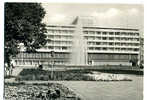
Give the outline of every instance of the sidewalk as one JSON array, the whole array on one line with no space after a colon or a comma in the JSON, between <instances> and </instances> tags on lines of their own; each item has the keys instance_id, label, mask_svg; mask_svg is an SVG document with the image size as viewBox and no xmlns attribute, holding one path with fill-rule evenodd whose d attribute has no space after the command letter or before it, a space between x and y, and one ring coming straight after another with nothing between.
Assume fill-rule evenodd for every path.
<instances>
[{"instance_id":1,"label":"sidewalk","mask_svg":"<svg viewBox=\"0 0 147 100\"><path fill-rule=\"evenodd\" d=\"M10 78L5 78L5 82L15 82L15 77L19 75L19 73L24 69L28 67L15 67L12 72L12 77Z\"/></svg>"}]
</instances>

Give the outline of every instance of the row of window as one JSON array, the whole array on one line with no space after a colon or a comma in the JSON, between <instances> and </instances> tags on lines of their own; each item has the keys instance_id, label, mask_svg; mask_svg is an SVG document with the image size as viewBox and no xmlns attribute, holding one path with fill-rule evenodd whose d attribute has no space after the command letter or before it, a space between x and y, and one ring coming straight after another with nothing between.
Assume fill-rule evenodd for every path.
<instances>
[{"instance_id":1,"label":"row of window","mask_svg":"<svg viewBox=\"0 0 147 100\"><path fill-rule=\"evenodd\" d=\"M127 60L134 59L138 58L138 55L134 55L124 54L120 55L122 54L89 54L89 60L95 59L99 60L103 60L101 59L106 60L110 60L108 59L115 60Z\"/></svg>"},{"instance_id":2,"label":"row of window","mask_svg":"<svg viewBox=\"0 0 147 100\"><path fill-rule=\"evenodd\" d=\"M139 46L139 44L135 43L117 43L109 42L111 43L103 42L105 43L95 42L90 42L86 43L90 46L90 45L94 45L107 46L124 46L128 47L126 46L130 47ZM72 46L45 46L44 49L55 50L71 50L72 48ZM92 48L96 48L94 47L89 47ZM95 47L98 48L99 48L100 47ZM98 50L99 50L100 49L98 49Z\"/></svg>"},{"instance_id":3,"label":"row of window","mask_svg":"<svg viewBox=\"0 0 147 100\"><path fill-rule=\"evenodd\" d=\"M19 53L17 56L17 58L52 58L51 54L49 53ZM59 53L55 53L54 56L56 58L68 58L69 56L69 54L64 54L60 53L59 55Z\"/></svg>"},{"instance_id":4,"label":"row of window","mask_svg":"<svg viewBox=\"0 0 147 100\"><path fill-rule=\"evenodd\" d=\"M75 31L73 30L48 30L48 33L53 33L54 34L55 33L60 34L64 33L67 34L71 34Z\"/></svg>"},{"instance_id":5,"label":"row of window","mask_svg":"<svg viewBox=\"0 0 147 100\"><path fill-rule=\"evenodd\" d=\"M48 49L53 50L53 49L58 50L71 50L71 46L44 46L44 49Z\"/></svg>"},{"instance_id":6,"label":"row of window","mask_svg":"<svg viewBox=\"0 0 147 100\"><path fill-rule=\"evenodd\" d=\"M139 41L139 38L131 38L117 37L99 37L89 36L85 36L85 39L88 40L111 40L124 41Z\"/></svg>"},{"instance_id":7,"label":"row of window","mask_svg":"<svg viewBox=\"0 0 147 100\"><path fill-rule=\"evenodd\" d=\"M113 32L99 31L84 31L84 34L99 35L119 35L132 36L139 36L139 33L135 32Z\"/></svg>"},{"instance_id":8,"label":"row of window","mask_svg":"<svg viewBox=\"0 0 147 100\"><path fill-rule=\"evenodd\" d=\"M139 37L135 37L137 38L133 37L128 38L130 37L110 37L104 36L106 37L102 36L85 36L85 39L88 40L117 40L121 41L119 40L133 41L139 41ZM50 39L62 39L60 40L65 39L69 39L69 40L73 39L73 36L65 35L47 35L47 38Z\"/></svg>"},{"instance_id":9,"label":"row of window","mask_svg":"<svg viewBox=\"0 0 147 100\"><path fill-rule=\"evenodd\" d=\"M137 48L114 48L100 47L89 47L88 50L96 50L109 51L139 51L139 49Z\"/></svg>"},{"instance_id":10,"label":"row of window","mask_svg":"<svg viewBox=\"0 0 147 100\"><path fill-rule=\"evenodd\" d=\"M94 59L101 60L105 60L109 59L114 60L127 60L131 57L129 55L125 55L113 54L90 54L89 57L89 59Z\"/></svg>"},{"instance_id":11,"label":"row of window","mask_svg":"<svg viewBox=\"0 0 147 100\"><path fill-rule=\"evenodd\" d=\"M120 43L116 42L118 43L110 42L87 42L88 45L110 45L123 46L139 46L139 43Z\"/></svg>"},{"instance_id":12,"label":"row of window","mask_svg":"<svg viewBox=\"0 0 147 100\"><path fill-rule=\"evenodd\" d=\"M36 67L40 64L46 65L51 64L53 63L50 61L46 61L32 60L15 60L15 64L18 65L35 65ZM69 62L65 61L54 61L54 64L59 64L60 65L61 64L65 64Z\"/></svg>"},{"instance_id":13,"label":"row of window","mask_svg":"<svg viewBox=\"0 0 147 100\"><path fill-rule=\"evenodd\" d=\"M100 31L84 31L83 30L84 34L98 35L115 35L118 36L116 35L123 36L139 36L139 33L137 32L114 32ZM59 35L62 34L60 35L65 34L72 34L75 32L72 30L48 30L48 34L51 34L49 33L57 35L58 33ZM49 35L48 37L50 37Z\"/></svg>"},{"instance_id":14,"label":"row of window","mask_svg":"<svg viewBox=\"0 0 147 100\"><path fill-rule=\"evenodd\" d=\"M72 39L73 37L74 36L66 35L47 35L47 38L50 39Z\"/></svg>"},{"instance_id":15,"label":"row of window","mask_svg":"<svg viewBox=\"0 0 147 100\"><path fill-rule=\"evenodd\" d=\"M88 50L105 50L103 51L110 50L110 51L113 50L111 51L115 50L120 51L120 50L125 51L139 51L139 48L118 48L110 47L112 48L108 47L88 47ZM45 49L56 50L54 51L59 50L71 50L71 47L64 47L56 46L58 47L48 46L49 47ZM122 45L121 44L121 46L122 46Z\"/></svg>"}]
</instances>

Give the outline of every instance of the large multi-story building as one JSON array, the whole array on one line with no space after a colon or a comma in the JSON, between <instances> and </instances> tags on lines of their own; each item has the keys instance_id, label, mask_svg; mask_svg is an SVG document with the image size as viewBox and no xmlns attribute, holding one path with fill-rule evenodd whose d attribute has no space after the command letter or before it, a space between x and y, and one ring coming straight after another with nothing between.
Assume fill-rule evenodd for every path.
<instances>
[{"instance_id":1,"label":"large multi-story building","mask_svg":"<svg viewBox=\"0 0 147 100\"><path fill-rule=\"evenodd\" d=\"M24 65L31 65L41 64L46 65L50 64L53 60L55 64L60 65L131 65L131 64L130 60L134 59L138 59L139 55L140 41L140 36L139 31L138 29L118 28L113 28L99 27L93 24L92 20L86 19L80 18L82 17L78 17L70 24L72 25L49 25L47 26L48 32L46 33L48 42L45 46L40 49L39 49L37 53L26 53L25 51L21 51L14 59L15 63L15 65L19 66ZM54 52L53 56L52 52Z\"/></svg>"}]
</instances>

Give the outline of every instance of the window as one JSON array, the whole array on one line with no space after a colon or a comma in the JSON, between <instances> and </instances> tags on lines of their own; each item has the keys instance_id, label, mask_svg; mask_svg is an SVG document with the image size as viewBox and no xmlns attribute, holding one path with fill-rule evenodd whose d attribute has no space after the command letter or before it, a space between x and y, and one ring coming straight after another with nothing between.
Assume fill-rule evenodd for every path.
<instances>
[{"instance_id":1,"label":"window","mask_svg":"<svg viewBox=\"0 0 147 100\"><path fill-rule=\"evenodd\" d=\"M132 36L135 34L131 32L130 31L129 35Z\"/></svg>"},{"instance_id":2,"label":"window","mask_svg":"<svg viewBox=\"0 0 147 100\"><path fill-rule=\"evenodd\" d=\"M120 46L120 43L115 43L116 46Z\"/></svg>"},{"instance_id":3,"label":"window","mask_svg":"<svg viewBox=\"0 0 147 100\"><path fill-rule=\"evenodd\" d=\"M96 34L99 35L102 33L99 31L97 31Z\"/></svg>"},{"instance_id":4,"label":"window","mask_svg":"<svg viewBox=\"0 0 147 100\"><path fill-rule=\"evenodd\" d=\"M60 50L62 48L58 46L55 47L56 50Z\"/></svg>"},{"instance_id":5,"label":"window","mask_svg":"<svg viewBox=\"0 0 147 100\"><path fill-rule=\"evenodd\" d=\"M100 45L101 43L100 42L96 42L96 45Z\"/></svg>"},{"instance_id":6,"label":"window","mask_svg":"<svg viewBox=\"0 0 147 100\"><path fill-rule=\"evenodd\" d=\"M108 44L111 46L114 44L111 42Z\"/></svg>"},{"instance_id":7,"label":"window","mask_svg":"<svg viewBox=\"0 0 147 100\"><path fill-rule=\"evenodd\" d=\"M125 39L126 38L122 38L120 39L124 41Z\"/></svg>"},{"instance_id":8,"label":"window","mask_svg":"<svg viewBox=\"0 0 147 100\"><path fill-rule=\"evenodd\" d=\"M129 46L129 43L126 43L126 46Z\"/></svg>"},{"instance_id":9,"label":"window","mask_svg":"<svg viewBox=\"0 0 147 100\"><path fill-rule=\"evenodd\" d=\"M97 43L95 42L88 42L89 45L95 45Z\"/></svg>"},{"instance_id":10,"label":"window","mask_svg":"<svg viewBox=\"0 0 147 100\"><path fill-rule=\"evenodd\" d=\"M93 31L89 31L89 33L94 35L96 33Z\"/></svg>"},{"instance_id":11,"label":"window","mask_svg":"<svg viewBox=\"0 0 147 100\"><path fill-rule=\"evenodd\" d=\"M101 34L106 35L107 35L107 32L104 32Z\"/></svg>"},{"instance_id":12,"label":"window","mask_svg":"<svg viewBox=\"0 0 147 100\"><path fill-rule=\"evenodd\" d=\"M123 51L124 51L127 49L125 48L120 49Z\"/></svg>"},{"instance_id":13,"label":"window","mask_svg":"<svg viewBox=\"0 0 147 100\"><path fill-rule=\"evenodd\" d=\"M139 41L139 38L135 39L138 41Z\"/></svg>"},{"instance_id":14,"label":"window","mask_svg":"<svg viewBox=\"0 0 147 100\"><path fill-rule=\"evenodd\" d=\"M96 47L95 50L100 50L100 47Z\"/></svg>"},{"instance_id":15,"label":"window","mask_svg":"<svg viewBox=\"0 0 147 100\"><path fill-rule=\"evenodd\" d=\"M116 37L116 40L119 41L120 39L120 37Z\"/></svg>"},{"instance_id":16,"label":"window","mask_svg":"<svg viewBox=\"0 0 147 100\"><path fill-rule=\"evenodd\" d=\"M61 33L63 31L59 30L58 29L58 33Z\"/></svg>"},{"instance_id":17,"label":"window","mask_svg":"<svg viewBox=\"0 0 147 100\"><path fill-rule=\"evenodd\" d=\"M139 36L139 33L136 33L136 36Z\"/></svg>"},{"instance_id":18,"label":"window","mask_svg":"<svg viewBox=\"0 0 147 100\"><path fill-rule=\"evenodd\" d=\"M67 47L63 46L62 49L63 50L67 50Z\"/></svg>"},{"instance_id":19,"label":"window","mask_svg":"<svg viewBox=\"0 0 147 100\"><path fill-rule=\"evenodd\" d=\"M137 48L135 48L134 51L139 51L139 49Z\"/></svg>"},{"instance_id":20,"label":"window","mask_svg":"<svg viewBox=\"0 0 147 100\"><path fill-rule=\"evenodd\" d=\"M132 48L128 48L128 51L132 51Z\"/></svg>"},{"instance_id":21,"label":"window","mask_svg":"<svg viewBox=\"0 0 147 100\"><path fill-rule=\"evenodd\" d=\"M126 43L121 43L121 46L126 46Z\"/></svg>"},{"instance_id":22,"label":"window","mask_svg":"<svg viewBox=\"0 0 147 100\"><path fill-rule=\"evenodd\" d=\"M113 51L115 49L113 48L109 48L110 51Z\"/></svg>"},{"instance_id":23,"label":"window","mask_svg":"<svg viewBox=\"0 0 147 100\"><path fill-rule=\"evenodd\" d=\"M135 43L134 46L139 46L139 44L137 43Z\"/></svg>"},{"instance_id":24,"label":"window","mask_svg":"<svg viewBox=\"0 0 147 100\"><path fill-rule=\"evenodd\" d=\"M124 39L127 41L130 39L126 38Z\"/></svg>"},{"instance_id":25,"label":"window","mask_svg":"<svg viewBox=\"0 0 147 100\"><path fill-rule=\"evenodd\" d=\"M107 45L107 42L104 42L101 44L106 45Z\"/></svg>"},{"instance_id":26,"label":"window","mask_svg":"<svg viewBox=\"0 0 147 100\"><path fill-rule=\"evenodd\" d=\"M103 47L102 50L107 50L107 48Z\"/></svg>"},{"instance_id":27,"label":"window","mask_svg":"<svg viewBox=\"0 0 147 100\"><path fill-rule=\"evenodd\" d=\"M88 37L86 36L83 37L87 40L88 40Z\"/></svg>"},{"instance_id":28,"label":"window","mask_svg":"<svg viewBox=\"0 0 147 100\"><path fill-rule=\"evenodd\" d=\"M96 40L101 40L101 37L96 37Z\"/></svg>"},{"instance_id":29,"label":"window","mask_svg":"<svg viewBox=\"0 0 147 100\"><path fill-rule=\"evenodd\" d=\"M109 40L114 40L114 37L109 37Z\"/></svg>"},{"instance_id":30,"label":"window","mask_svg":"<svg viewBox=\"0 0 147 100\"><path fill-rule=\"evenodd\" d=\"M90 40L94 40L96 38L92 36L89 37Z\"/></svg>"},{"instance_id":31,"label":"window","mask_svg":"<svg viewBox=\"0 0 147 100\"><path fill-rule=\"evenodd\" d=\"M121 32L121 35L126 35L126 32Z\"/></svg>"},{"instance_id":32,"label":"window","mask_svg":"<svg viewBox=\"0 0 147 100\"><path fill-rule=\"evenodd\" d=\"M117 48L114 50L119 51L120 51L120 48Z\"/></svg>"},{"instance_id":33,"label":"window","mask_svg":"<svg viewBox=\"0 0 147 100\"><path fill-rule=\"evenodd\" d=\"M139 41L139 38L134 38L134 41Z\"/></svg>"},{"instance_id":34,"label":"window","mask_svg":"<svg viewBox=\"0 0 147 100\"><path fill-rule=\"evenodd\" d=\"M102 40L106 40L108 38L106 37L102 37Z\"/></svg>"},{"instance_id":35,"label":"window","mask_svg":"<svg viewBox=\"0 0 147 100\"><path fill-rule=\"evenodd\" d=\"M89 50L94 50L94 48L93 47L89 47Z\"/></svg>"},{"instance_id":36,"label":"window","mask_svg":"<svg viewBox=\"0 0 147 100\"><path fill-rule=\"evenodd\" d=\"M133 38L128 38L129 41L133 41Z\"/></svg>"},{"instance_id":37,"label":"window","mask_svg":"<svg viewBox=\"0 0 147 100\"><path fill-rule=\"evenodd\" d=\"M115 35L120 35L120 32L115 32Z\"/></svg>"},{"instance_id":38,"label":"window","mask_svg":"<svg viewBox=\"0 0 147 100\"><path fill-rule=\"evenodd\" d=\"M109 35L114 35L114 32L109 32Z\"/></svg>"}]
</instances>

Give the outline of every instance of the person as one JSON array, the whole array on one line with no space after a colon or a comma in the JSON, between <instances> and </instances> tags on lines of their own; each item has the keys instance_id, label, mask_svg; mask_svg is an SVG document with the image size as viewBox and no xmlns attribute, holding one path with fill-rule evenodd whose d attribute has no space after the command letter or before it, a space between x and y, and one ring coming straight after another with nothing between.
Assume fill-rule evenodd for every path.
<instances>
[{"instance_id":1,"label":"person","mask_svg":"<svg viewBox=\"0 0 147 100\"><path fill-rule=\"evenodd\" d=\"M39 69L42 70L43 69L43 65L41 64L39 64Z\"/></svg>"},{"instance_id":2,"label":"person","mask_svg":"<svg viewBox=\"0 0 147 100\"><path fill-rule=\"evenodd\" d=\"M5 71L4 75L7 76L8 74L8 64L7 63L3 64L5 65Z\"/></svg>"},{"instance_id":3,"label":"person","mask_svg":"<svg viewBox=\"0 0 147 100\"><path fill-rule=\"evenodd\" d=\"M10 63L10 75L12 75L14 67L13 62L12 60Z\"/></svg>"},{"instance_id":4,"label":"person","mask_svg":"<svg viewBox=\"0 0 147 100\"><path fill-rule=\"evenodd\" d=\"M11 63L10 66L10 75L12 75L13 69L13 63Z\"/></svg>"}]
</instances>

